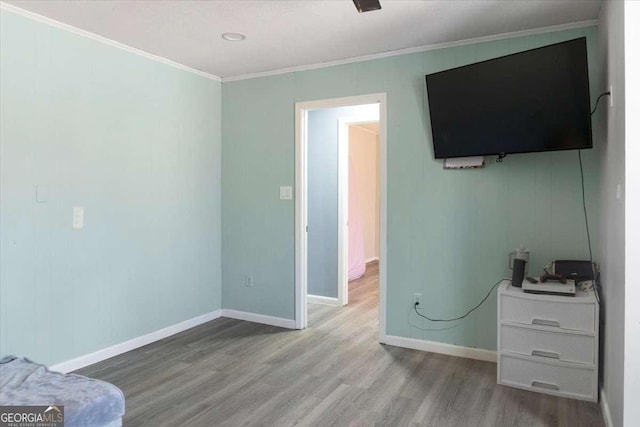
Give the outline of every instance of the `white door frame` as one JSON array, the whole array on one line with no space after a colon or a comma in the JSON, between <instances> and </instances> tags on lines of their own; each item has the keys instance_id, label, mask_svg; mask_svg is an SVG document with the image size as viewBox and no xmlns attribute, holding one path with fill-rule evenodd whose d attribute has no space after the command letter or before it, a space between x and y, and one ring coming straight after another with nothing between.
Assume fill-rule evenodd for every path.
<instances>
[{"instance_id":1,"label":"white door frame","mask_svg":"<svg viewBox=\"0 0 640 427\"><path fill-rule=\"evenodd\" d=\"M367 114L360 116L354 116L339 118L338 123L338 304L344 306L348 304L348 277L349 263L348 259L349 251L349 230L348 232L349 207L349 126L357 124L379 123L379 115L373 116Z\"/></svg>"},{"instance_id":2,"label":"white door frame","mask_svg":"<svg viewBox=\"0 0 640 427\"><path fill-rule=\"evenodd\" d=\"M379 309L379 341L384 343L386 334L386 305L387 219L387 113L386 92L373 94L295 103L295 258L295 319L296 329L303 329L307 327L307 211L308 204L307 195L307 133L308 111L322 109L379 103L379 146L380 202L379 206L380 214L379 234L380 238Z\"/></svg>"}]
</instances>

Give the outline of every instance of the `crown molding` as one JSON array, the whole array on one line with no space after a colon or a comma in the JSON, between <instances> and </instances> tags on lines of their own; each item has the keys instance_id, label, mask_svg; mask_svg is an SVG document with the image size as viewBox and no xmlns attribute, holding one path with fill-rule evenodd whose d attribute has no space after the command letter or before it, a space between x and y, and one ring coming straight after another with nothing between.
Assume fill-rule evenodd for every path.
<instances>
[{"instance_id":1,"label":"crown molding","mask_svg":"<svg viewBox=\"0 0 640 427\"><path fill-rule=\"evenodd\" d=\"M417 53L440 49L467 45L526 36L593 26L598 26L599 20L597 19L589 20L531 29L504 33L493 35L427 45L383 52L338 60L308 65L292 67L262 72L233 76L221 78L223 82L230 82L289 73L319 69L329 67L373 60L408 54Z\"/></svg>"},{"instance_id":2,"label":"crown molding","mask_svg":"<svg viewBox=\"0 0 640 427\"><path fill-rule=\"evenodd\" d=\"M539 34L599 25L599 19L589 20L531 29L504 33L493 35L447 42L426 45L377 53L338 60L261 72L225 77L221 77L192 68L188 66L93 33L0 1L0 9L58 28L149 59L167 65L219 82L230 82L324 68L397 56L446 48Z\"/></svg>"},{"instance_id":3,"label":"crown molding","mask_svg":"<svg viewBox=\"0 0 640 427\"><path fill-rule=\"evenodd\" d=\"M46 24L107 45L138 55L150 60L157 62L203 77L220 82L223 80L218 76L198 70L177 62L139 49L79 28L75 27L27 10L0 1L0 10L12 13Z\"/></svg>"}]
</instances>

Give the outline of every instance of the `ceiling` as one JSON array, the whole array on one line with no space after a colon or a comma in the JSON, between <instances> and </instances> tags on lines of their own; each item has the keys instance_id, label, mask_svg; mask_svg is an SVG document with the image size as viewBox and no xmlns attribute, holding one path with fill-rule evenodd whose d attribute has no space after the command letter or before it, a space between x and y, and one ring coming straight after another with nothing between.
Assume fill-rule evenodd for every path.
<instances>
[{"instance_id":1,"label":"ceiling","mask_svg":"<svg viewBox=\"0 0 640 427\"><path fill-rule=\"evenodd\" d=\"M4 0L7 3L219 77L230 77L298 67L403 49L594 19L598 16L601 0L521 0L499 1L492 0L422 1L381 0L382 10L358 14L351 0L207 1L156 1L142 0L114 1ZM220 37L222 32L238 32L246 34L246 41L229 43Z\"/></svg>"}]
</instances>

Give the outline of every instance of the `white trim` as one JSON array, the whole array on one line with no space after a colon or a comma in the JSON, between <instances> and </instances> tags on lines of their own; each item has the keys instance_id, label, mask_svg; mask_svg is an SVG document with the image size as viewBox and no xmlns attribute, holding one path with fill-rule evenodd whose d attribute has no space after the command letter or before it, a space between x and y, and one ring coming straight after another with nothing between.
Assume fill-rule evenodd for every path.
<instances>
[{"instance_id":1,"label":"white trim","mask_svg":"<svg viewBox=\"0 0 640 427\"><path fill-rule=\"evenodd\" d=\"M348 229L349 211L349 132L348 124L353 119L339 118L338 123L338 186L337 190L338 206L338 282L338 301L343 306L348 305L348 281L349 259L349 233Z\"/></svg>"},{"instance_id":2,"label":"white trim","mask_svg":"<svg viewBox=\"0 0 640 427\"><path fill-rule=\"evenodd\" d=\"M600 389L600 404L605 424L606 427L614 427L614 425L611 418L611 415L608 403L604 389Z\"/></svg>"},{"instance_id":3,"label":"white trim","mask_svg":"<svg viewBox=\"0 0 640 427\"><path fill-rule=\"evenodd\" d=\"M365 260L366 265L367 264L371 262L378 261L379 261L380 258L377 256L375 256Z\"/></svg>"},{"instance_id":4,"label":"white trim","mask_svg":"<svg viewBox=\"0 0 640 427\"><path fill-rule=\"evenodd\" d=\"M108 38L99 35L73 26L21 8L0 1L0 9L46 24L107 45L120 49L175 68L194 74L216 81L221 82L222 78L218 76L192 68L188 66L154 54L147 52Z\"/></svg>"},{"instance_id":5,"label":"white trim","mask_svg":"<svg viewBox=\"0 0 640 427\"><path fill-rule=\"evenodd\" d=\"M290 329L296 329L295 320L276 317L266 315L227 309L222 309L222 317L246 321Z\"/></svg>"},{"instance_id":6,"label":"white trim","mask_svg":"<svg viewBox=\"0 0 640 427\"><path fill-rule=\"evenodd\" d=\"M418 339L401 337L387 334L385 344L400 347L413 349L454 356L497 363L497 355L495 351L477 348L474 348Z\"/></svg>"},{"instance_id":7,"label":"white trim","mask_svg":"<svg viewBox=\"0 0 640 427\"><path fill-rule=\"evenodd\" d=\"M387 197L387 153L386 149L387 141L387 101L386 92L373 94L295 103L295 216L295 313L295 328L304 329L307 325L307 203L306 197L307 175L307 150L306 146L307 134L307 117L310 110L379 103L379 126L380 192L380 223L379 228L380 236L379 311L379 341L385 344L386 334L386 301L387 279L386 275Z\"/></svg>"},{"instance_id":8,"label":"white trim","mask_svg":"<svg viewBox=\"0 0 640 427\"><path fill-rule=\"evenodd\" d=\"M486 36L455 41L425 45L354 57L314 64L291 67L268 71L225 77L221 80L224 82L230 82L249 79L324 68L391 57L408 54L417 53L433 50L479 43L546 33L573 29L594 26L598 25L598 19L589 20L550 26Z\"/></svg>"},{"instance_id":9,"label":"white trim","mask_svg":"<svg viewBox=\"0 0 640 427\"><path fill-rule=\"evenodd\" d=\"M341 305L338 298L315 295L307 295L307 303L311 303L322 304L326 305L339 306Z\"/></svg>"},{"instance_id":10,"label":"white trim","mask_svg":"<svg viewBox=\"0 0 640 427\"><path fill-rule=\"evenodd\" d=\"M386 333L387 273L387 103L386 92L381 97L379 113L380 114L379 121L379 190L379 259L379 342L386 343Z\"/></svg>"},{"instance_id":11,"label":"white trim","mask_svg":"<svg viewBox=\"0 0 640 427\"><path fill-rule=\"evenodd\" d=\"M221 310L217 310L212 312L190 319L150 333L82 356L51 366L50 370L66 373L74 371L124 353L160 340L221 317Z\"/></svg>"},{"instance_id":12,"label":"white trim","mask_svg":"<svg viewBox=\"0 0 640 427\"><path fill-rule=\"evenodd\" d=\"M324 109L344 107L373 104L379 103L382 96L386 97L386 92L373 94L351 96L336 98L296 102L296 106L299 106L303 110L307 111L320 109Z\"/></svg>"},{"instance_id":13,"label":"white trim","mask_svg":"<svg viewBox=\"0 0 640 427\"><path fill-rule=\"evenodd\" d=\"M306 124L308 116L307 111L301 103L295 103L295 214L294 237L295 242L294 273L294 297L296 329L303 329L307 327L307 311L306 307L307 301L307 218L307 208L306 191L302 191L307 182L307 151L304 142L307 138L307 128Z\"/></svg>"}]
</instances>

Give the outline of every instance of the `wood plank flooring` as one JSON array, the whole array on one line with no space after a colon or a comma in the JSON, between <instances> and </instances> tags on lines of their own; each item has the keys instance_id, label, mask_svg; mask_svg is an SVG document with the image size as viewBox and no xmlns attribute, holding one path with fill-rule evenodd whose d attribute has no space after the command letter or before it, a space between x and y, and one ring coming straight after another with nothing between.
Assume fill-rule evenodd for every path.
<instances>
[{"instance_id":1,"label":"wood plank flooring","mask_svg":"<svg viewBox=\"0 0 640 427\"><path fill-rule=\"evenodd\" d=\"M294 331L230 319L219 319L133 351L82 369L78 373L108 381L120 387L126 395L125 426L424 426L437 427L460 426L604 426L599 405L523 391L496 385L496 364L382 345L377 342L378 267L375 263L369 265L365 277L350 283L348 306L343 308L314 304L309 305L309 329Z\"/></svg>"}]
</instances>

